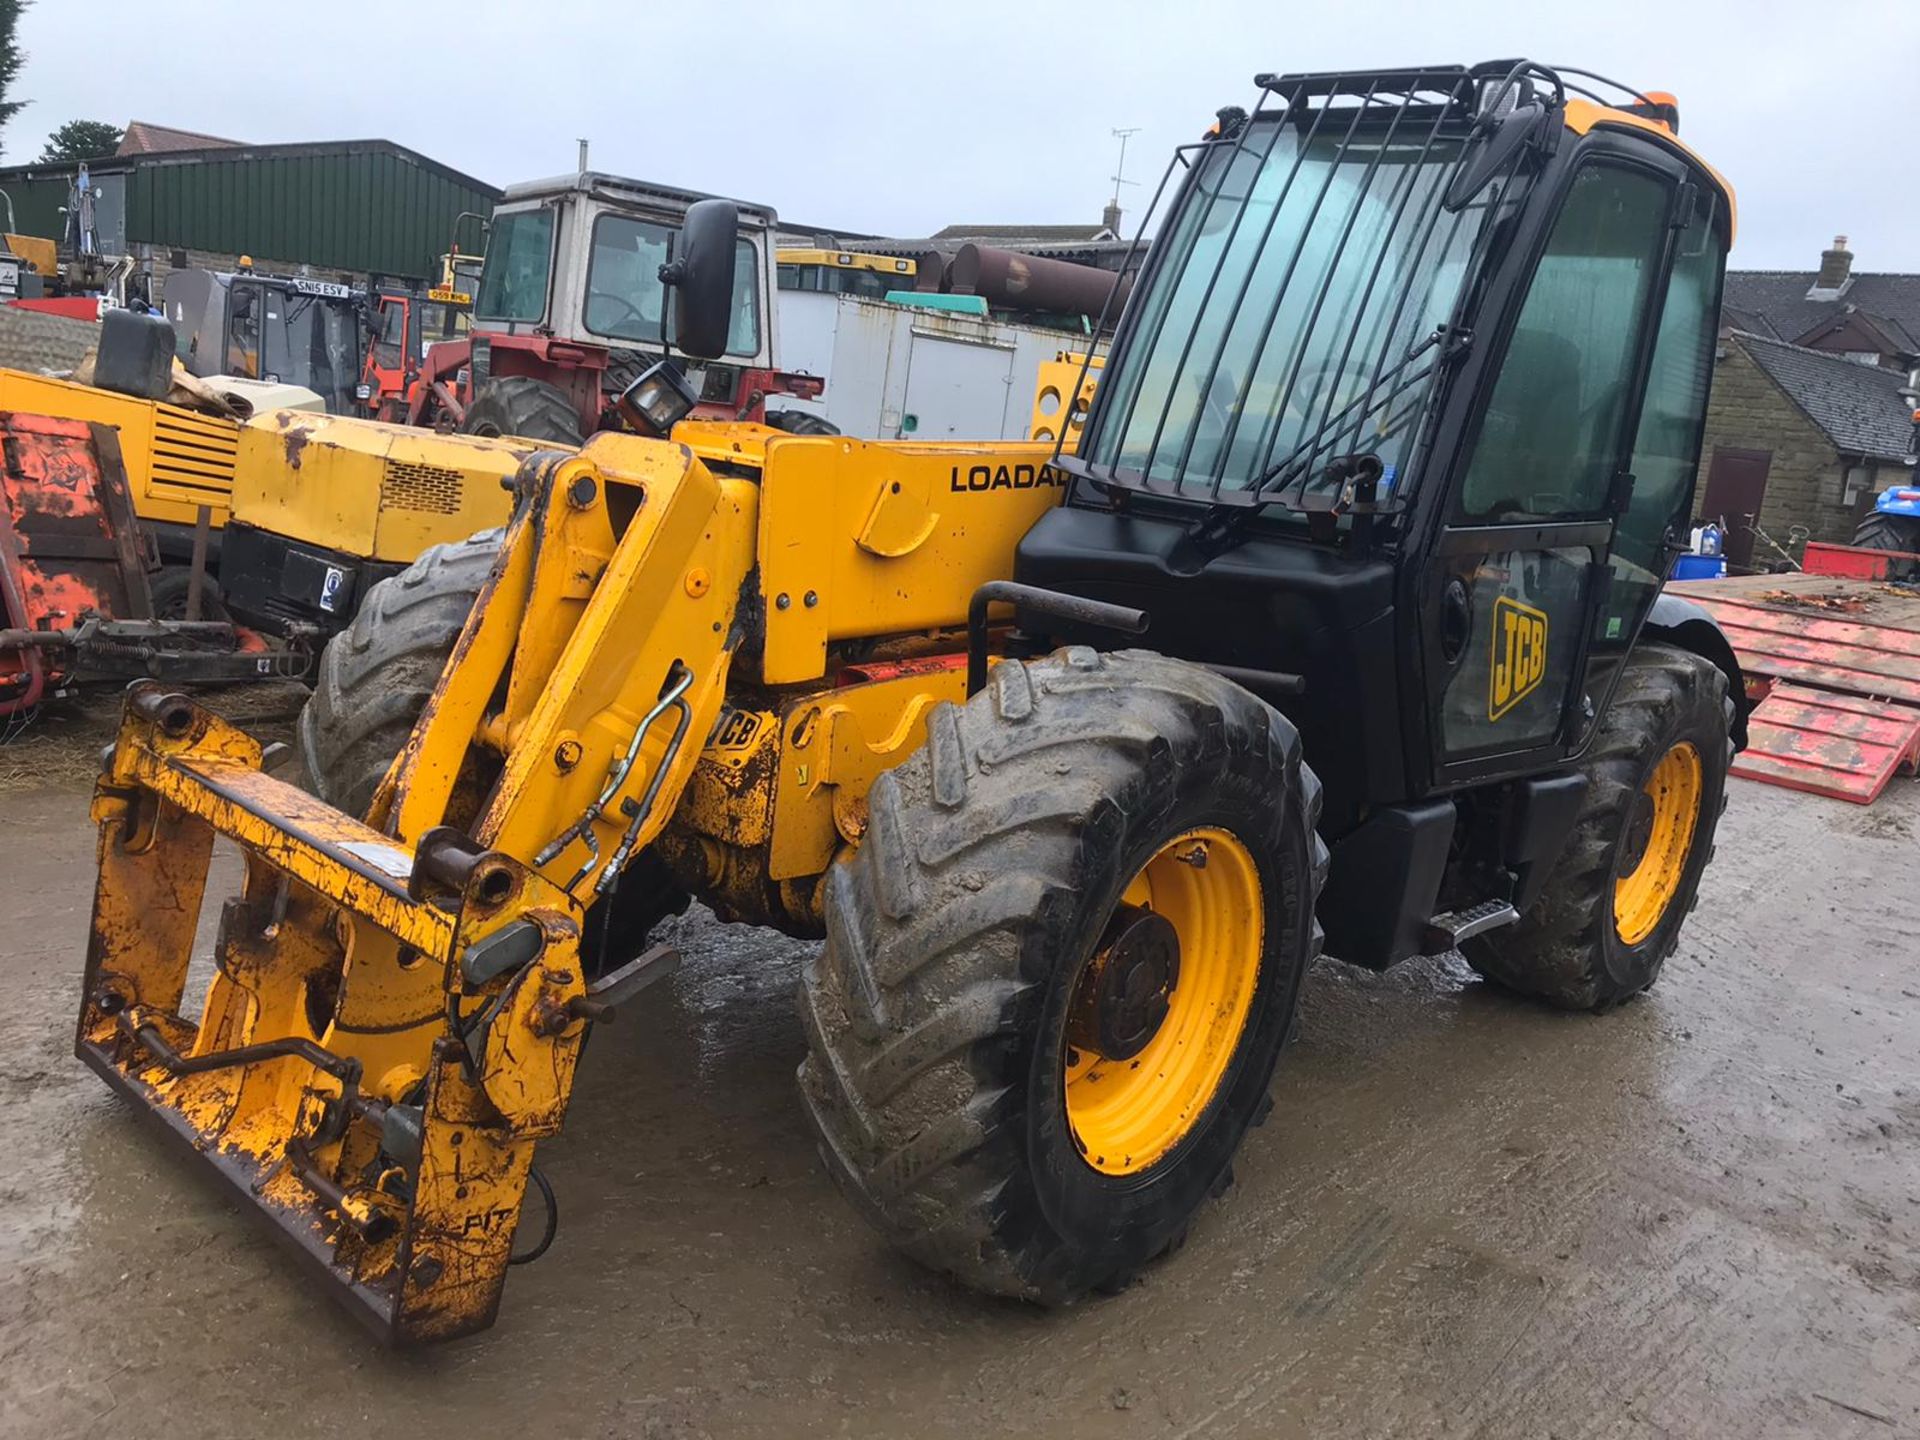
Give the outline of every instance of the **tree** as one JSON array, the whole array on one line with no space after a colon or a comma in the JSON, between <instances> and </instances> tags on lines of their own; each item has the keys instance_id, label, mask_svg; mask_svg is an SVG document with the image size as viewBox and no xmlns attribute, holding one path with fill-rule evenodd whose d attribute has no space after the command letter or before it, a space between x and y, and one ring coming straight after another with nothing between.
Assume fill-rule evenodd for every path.
<instances>
[{"instance_id":1,"label":"tree","mask_svg":"<svg viewBox=\"0 0 1920 1440\"><path fill-rule=\"evenodd\" d=\"M51 134L38 163L53 164L85 161L110 156L116 151L124 133L121 128L102 121L76 119L61 126Z\"/></svg>"},{"instance_id":2,"label":"tree","mask_svg":"<svg viewBox=\"0 0 1920 1440\"><path fill-rule=\"evenodd\" d=\"M10 98L14 92L14 83L27 57L18 45L17 28L22 13L32 0L0 0L0 127L4 127L28 102Z\"/></svg>"}]
</instances>

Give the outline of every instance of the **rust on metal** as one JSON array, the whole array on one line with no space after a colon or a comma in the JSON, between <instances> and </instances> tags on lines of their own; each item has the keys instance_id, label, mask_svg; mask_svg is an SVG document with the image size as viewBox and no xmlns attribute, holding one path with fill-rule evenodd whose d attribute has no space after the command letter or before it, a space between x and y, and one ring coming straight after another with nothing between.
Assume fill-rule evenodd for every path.
<instances>
[{"instance_id":1,"label":"rust on metal","mask_svg":"<svg viewBox=\"0 0 1920 1440\"><path fill-rule=\"evenodd\" d=\"M1864 804L1874 800L1901 766L1913 767L1920 745L1920 594L1866 579L1803 574L1745 577L1689 583L1680 588L1718 620L1761 702L1749 719L1750 747L1733 763L1733 773L1764 782Z\"/></svg>"},{"instance_id":2,"label":"rust on metal","mask_svg":"<svg viewBox=\"0 0 1920 1440\"><path fill-rule=\"evenodd\" d=\"M1844 693L1920 705L1920 599L1887 586L1857 580L1772 576L1689 583L1683 591L1719 621L1744 670L1753 675Z\"/></svg>"},{"instance_id":3,"label":"rust on metal","mask_svg":"<svg viewBox=\"0 0 1920 1440\"><path fill-rule=\"evenodd\" d=\"M1873 802L1902 766L1911 773L1920 762L1920 708L1783 683L1775 685L1749 718L1749 746L1732 762L1732 773L1768 783L1861 804Z\"/></svg>"},{"instance_id":4,"label":"rust on metal","mask_svg":"<svg viewBox=\"0 0 1920 1440\"><path fill-rule=\"evenodd\" d=\"M388 1343L406 1346L484 1329L496 1312L535 1142L560 1128L585 1025L575 1007L588 996L578 955L581 905L516 862L438 834L428 866L434 894L411 893L420 858L411 847L262 774L260 746L184 696L147 682L135 687L92 810L101 827L98 876L76 1049L90 1066L209 1161ZM238 843L246 862L243 892L221 908L212 980L195 1016L185 1012L186 984L216 834ZM509 926L531 923L538 939L519 969L469 983L457 958ZM386 1119L419 1117L404 1157L389 1153Z\"/></svg>"},{"instance_id":5,"label":"rust on metal","mask_svg":"<svg viewBox=\"0 0 1920 1440\"><path fill-rule=\"evenodd\" d=\"M127 562L132 539L131 506L113 432L77 420L0 411L0 601L5 602L0 628L21 631L68 630L90 614L124 618L148 615L143 571ZM71 662L22 647L0 652L0 716L30 707L71 677ZM124 505L113 505L115 486Z\"/></svg>"},{"instance_id":6,"label":"rust on metal","mask_svg":"<svg viewBox=\"0 0 1920 1440\"><path fill-rule=\"evenodd\" d=\"M1868 598L1863 595L1835 594L1807 594L1781 589L1772 589L1757 593L1753 598L1761 603L1830 614L1859 614L1867 608Z\"/></svg>"}]
</instances>

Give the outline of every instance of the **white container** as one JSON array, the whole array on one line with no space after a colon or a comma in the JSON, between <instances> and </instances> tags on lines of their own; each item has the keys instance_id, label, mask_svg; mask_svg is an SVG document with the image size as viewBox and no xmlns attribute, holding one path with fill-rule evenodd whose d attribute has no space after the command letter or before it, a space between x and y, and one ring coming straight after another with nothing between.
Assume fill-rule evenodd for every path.
<instances>
[{"instance_id":1,"label":"white container","mask_svg":"<svg viewBox=\"0 0 1920 1440\"><path fill-rule=\"evenodd\" d=\"M800 409L827 419L847 435L862 439L982 440L1027 439L1039 366L1064 350L1085 349L1086 339L1067 331L909 307L854 296L806 291L779 291L780 369L822 376L825 393L815 402L778 397L772 407Z\"/></svg>"}]
</instances>

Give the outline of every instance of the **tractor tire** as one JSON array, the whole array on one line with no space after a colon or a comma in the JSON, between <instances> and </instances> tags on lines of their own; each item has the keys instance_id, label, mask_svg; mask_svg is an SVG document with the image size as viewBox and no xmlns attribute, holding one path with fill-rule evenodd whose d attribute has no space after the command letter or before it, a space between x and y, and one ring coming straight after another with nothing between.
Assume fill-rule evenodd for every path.
<instances>
[{"instance_id":1,"label":"tractor tire","mask_svg":"<svg viewBox=\"0 0 1920 1440\"><path fill-rule=\"evenodd\" d=\"M150 578L150 600L154 619L184 621L191 578L190 567L169 564ZM228 621L231 617L224 603L223 593L211 575L203 576L199 621Z\"/></svg>"},{"instance_id":2,"label":"tractor tire","mask_svg":"<svg viewBox=\"0 0 1920 1440\"><path fill-rule=\"evenodd\" d=\"M1864 517L1856 529L1852 542L1856 547L1886 551L1920 553L1920 518L1873 512ZM1920 561L1903 560L1889 562L1888 579L1898 581L1920 579Z\"/></svg>"},{"instance_id":3,"label":"tractor tire","mask_svg":"<svg viewBox=\"0 0 1920 1440\"><path fill-rule=\"evenodd\" d=\"M365 816L380 781L403 746L437 682L492 567L504 531L494 528L458 542L429 547L407 569L369 588L350 626L327 644L318 662L314 693L299 715L298 740L310 788L324 801L355 816Z\"/></svg>"},{"instance_id":4,"label":"tractor tire","mask_svg":"<svg viewBox=\"0 0 1920 1440\"><path fill-rule=\"evenodd\" d=\"M458 542L430 547L404 571L371 587L351 625L328 644L318 662L315 690L300 713L297 738L309 789L325 801L355 816L365 816L379 784L406 741L440 677L498 553L504 530L492 529ZM611 897L595 902L586 915L581 948L588 975L597 976L637 954L649 933L663 918L683 912L691 899L651 852L634 857ZM475 821L500 771L497 758L470 754L464 762L445 821L465 829Z\"/></svg>"},{"instance_id":5,"label":"tractor tire","mask_svg":"<svg viewBox=\"0 0 1920 1440\"><path fill-rule=\"evenodd\" d=\"M577 448L585 442L580 419L571 401L555 386L531 377L514 376L493 380L482 389L467 410L459 431L464 434L490 437L513 436Z\"/></svg>"},{"instance_id":6,"label":"tractor tire","mask_svg":"<svg viewBox=\"0 0 1920 1440\"><path fill-rule=\"evenodd\" d=\"M846 1194L908 1255L977 1289L1053 1305L1125 1286L1143 1265L1178 1246L1198 1205L1226 1190L1240 1140L1271 1109L1271 1077L1293 1022L1302 976L1322 943L1313 909L1327 866L1316 828L1321 791L1290 722L1214 673L1154 654L1069 648L1033 662L1003 661L971 701L933 710L925 748L873 784L864 843L828 873L825 944L803 973L800 1004L809 1049L799 1083L827 1165Z\"/></svg>"},{"instance_id":7,"label":"tractor tire","mask_svg":"<svg viewBox=\"0 0 1920 1440\"><path fill-rule=\"evenodd\" d=\"M795 409L784 409L766 412L765 423L770 427L797 436L838 436L843 433L840 428L825 419L808 412Z\"/></svg>"},{"instance_id":8,"label":"tractor tire","mask_svg":"<svg viewBox=\"0 0 1920 1440\"><path fill-rule=\"evenodd\" d=\"M1517 922L1466 942L1462 952L1473 967L1492 981L1565 1010L1605 1011L1651 986L1674 948L1713 850L1717 825L1724 806L1736 711L1725 674L1713 663L1686 650L1651 642L1635 647L1584 762L1589 784L1583 808L1539 899Z\"/></svg>"}]
</instances>

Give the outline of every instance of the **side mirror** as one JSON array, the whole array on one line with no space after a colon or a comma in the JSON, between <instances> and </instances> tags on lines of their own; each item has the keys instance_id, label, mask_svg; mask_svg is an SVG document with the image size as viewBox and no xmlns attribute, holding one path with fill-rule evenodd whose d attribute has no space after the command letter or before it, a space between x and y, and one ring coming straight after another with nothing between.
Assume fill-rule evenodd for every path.
<instances>
[{"instance_id":1,"label":"side mirror","mask_svg":"<svg viewBox=\"0 0 1920 1440\"><path fill-rule=\"evenodd\" d=\"M1544 130L1549 114L1547 106L1537 98L1521 103L1498 121L1486 116L1476 125L1466 144L1464 154L1443 198L1444 208L1451 213L1464 209L1498 176L1514 162L1518 150L1534 141Z\"/></svg>"},{"instance_id":2,"label":"side mirror","mask_svg":"<svg viewBox=\"0 0 1920 1440\"><path fill-rule=\"evenodd\" d=\"M715 359L725 354L731 323L735 279L738 218L735 204L725 199L705 199L690 206L682 222L674 259L660 269L661 282L674 289L675 345L684 353L697 359Z\"/></svg>"}]
</instances>

